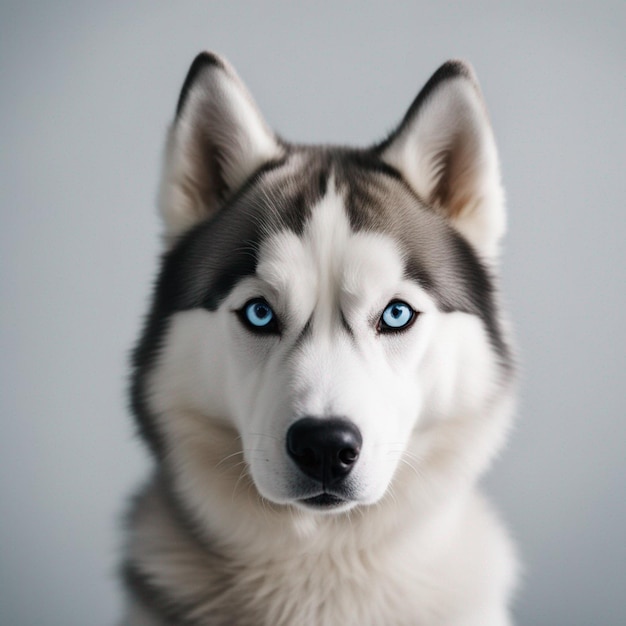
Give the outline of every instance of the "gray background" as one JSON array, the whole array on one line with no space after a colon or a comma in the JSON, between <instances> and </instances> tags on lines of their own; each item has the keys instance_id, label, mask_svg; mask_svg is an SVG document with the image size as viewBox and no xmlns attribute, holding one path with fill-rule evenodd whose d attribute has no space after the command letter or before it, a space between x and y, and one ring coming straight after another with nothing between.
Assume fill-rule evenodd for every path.
<instances>
[{"instance_id":1,"label":"gray background","mask_svg":"<svg viewBox=\"0 0 626 626\"><path fill-rule=\"evenodd\" d=\"M120 595L114 576L120 543L120 519L126 497L148 469L148 456L135 438L125 402L128 351L138 331L156 265L159 227L153 206L164 133L189 63L200 49L209 48L228 56L246 81L272 126L293 140L368 143L380 138L396 123L428 76L447 58L461 56L475 65L490 109L500 149L510 212L510 229L504 261L504 291L516 328L525 370L519 421L510 445L486 483L518 540L526 565L526 579L516 605L518 624L567 626L626 625L625 368L626 236L626 2L517 3L285 2L58 2L0 4L0 252L1 256L0 625L111 625L120 612Z\"/></svg>"}]
</instances>

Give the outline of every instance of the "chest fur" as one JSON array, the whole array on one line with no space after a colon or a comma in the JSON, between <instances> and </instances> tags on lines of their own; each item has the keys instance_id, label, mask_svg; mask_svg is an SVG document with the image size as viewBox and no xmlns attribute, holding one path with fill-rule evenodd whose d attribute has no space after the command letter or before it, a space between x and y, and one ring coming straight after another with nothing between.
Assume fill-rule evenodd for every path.
<instances>
[{"instance_id":1,"label":"chest fur","mask_svg":"<svg viewBox=\"0 0 626 626\"><path fill-rule=\"evenodd\" d=\"M304 538L297 547L289 541L256 554L208 545L195 538L153 493L140 500L134 518L127 580L133 593L156 613L166 616L166 623L215 626L281 626L368 625L393 624L398 626L434 623L428 618L433 594L423 594L416 572L424 572L403 542L372 546L359 546L348 537L332 545L320 545L319 537Z\"/></svg>"}]
</instances>

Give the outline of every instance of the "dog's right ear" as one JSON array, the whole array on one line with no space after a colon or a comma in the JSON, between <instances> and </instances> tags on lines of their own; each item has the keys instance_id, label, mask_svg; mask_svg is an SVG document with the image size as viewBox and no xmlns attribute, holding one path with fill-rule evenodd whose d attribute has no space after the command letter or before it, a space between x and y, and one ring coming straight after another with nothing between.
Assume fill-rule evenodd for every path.
<instances>
[{"instance_id":1,"label":"dog's right ear","mask_svg":"<svg viewBox=\"0 0 626 626\"><path fill-rule=\"evenodd\" d=\"M165 223L167 239L171 242L195 224L211 216L222 206L226 199L238 190L251 175L267 162L282 158L284 150L279 141L266 124L249 93L230 64L215 54L204 52L196 57L188 73L179 98L175 119L169 131L160 191L159 207Z\"/></svg>"}]
</instances>

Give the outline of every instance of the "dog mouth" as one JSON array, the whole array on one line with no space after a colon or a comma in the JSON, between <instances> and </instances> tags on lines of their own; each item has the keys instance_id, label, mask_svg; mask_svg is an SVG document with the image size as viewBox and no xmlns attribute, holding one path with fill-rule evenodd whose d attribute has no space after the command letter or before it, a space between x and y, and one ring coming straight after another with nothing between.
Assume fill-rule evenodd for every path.
<instances>
[{"instance_id":1,"label":"dog mouth","mask_svg":"<svg viewBox=\"0 0 626 626\"><path fill-rule=\"evenodd\" d=\"M309 507L319 509L333 509L348 504L350 501L335 495L328 493L323 493L316 496L302 499L299 502Z\"/></svg>"}]
</instances>

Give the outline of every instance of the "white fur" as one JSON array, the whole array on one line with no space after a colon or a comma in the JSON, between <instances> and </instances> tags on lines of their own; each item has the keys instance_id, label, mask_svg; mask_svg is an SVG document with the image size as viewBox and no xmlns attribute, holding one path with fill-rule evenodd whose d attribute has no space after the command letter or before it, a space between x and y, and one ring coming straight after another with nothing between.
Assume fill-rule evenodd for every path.
<instances>
[{"instance_id":1,"label":"white fur","mask_svg":"<svg viewBox=\"0 0 626 626\"><path fill-rule=\"evenodd\" d=\"M242 603L262 602L266 617L258 624L475 624L502 626L507 623L505 601L514 570L510 546L498 522L470 488L501 441L508 408L498 400L498 377L486 333L477 318L463 313L441 314L427 294L402 277L400 255L392 241L384 236L350 232L340 196L334 189L315 210L303 237L284 232L266 242L256 277L242 282L215 313L197 310L175 314L151 385L152 411L160 416L178 489L209 538L231 552L242 570L237 590ZM289 480L295 469L285 454L284 433L294 416L338 414L351 418L363 432L363 453L355 470L361 504L353 514L322 515L290 506ZM155 495L155 511L133 546L145 570L159 580L202 580L204 566ZM286 323L282 338L254 336L244 329L232 310L255 295L265 296ZM422 313L413 328L402 336L377 336L371 324L391 298L404 298ZM313 337L305 349L293 352L293 343L311 315ZM337 314L341 310L354 331L354 343L343 336ZM164 549L180 556L162 562Z\"/></svg>"},{"instance_id":2,"label":"white fur","mask_svg":"<svg viewBox=\"0 0 626 626\"><path fill-rule=\"evenodd\" d=\"M179 519L156 474L135 506L127 557L149 582L194 608L194 623L216 626L510 626L508 605L516 576L516 558L503 527L474 485L506 438L513 406L511 381L505 378L481 318L465 312L442 313L429 293L405 277L402 248L388 235L351 229L341 191L332 180L300 235L286 230L271 235L261 246L255 275L241 280L214 311L194 309L173 314L148 379L147 404L165 444L163 457L171 487L195 532ZM446 206L436 206L485 257L493 258L505 224L495 146L476 87L466 76L444 82L425 104L419 115L387 148L383 158L400 171L421 197L428 200L434 183L439 149L456 133L464 133L477 153L471 180L464 178L471 203L452 215ZM262 163L282 153L235 74L213 67L194 91L171 138L163 186L162 208L170 237L175 237L219 207L205 205L210 186L194 178L193 147L200 123L194 111L219 110L210 130L225 151L224 174L232 189ZM342 416L357 425L364 439L361 454L350 475L355 500L324 514L303 504L298 470L286 452L285 433L302 416ZM281 334L259 336L245 329L235 312L253 297L265 297L281 321ZM420 313L415 325L401 334L378 334L376 324L388 302L403 299ZM131 626L165 626L160 617L132 600L124 624ZM219 118L231 130L230 140L220 136Z\"/></svg>"},{"instance_id":3,"label":"white fur","mask_svg":"<svg viewBox=\"0 0 626 626\"><path fill-rule=\"evenodd\" d=\"M516 573L511 546L502 528L485 502L474 494L456 492L446 506L420 508L412 498L405 499L410 484L415 482L411 469L405 466L398 471L398 494L380 505L351 516L320 516L298 510L283 511L266 504L261 507L247 484L236 496L226 494L213 504L231 509L229 543L222 548L230 560L227 567L237 574L223 596L206 602L196 613L201 624L246 624L264 626L324 625L377 626L382 624L444 626L510 626L504 599L508 595ZM186 589L189 600L202 596L202 587L216 585L222 575L204 555L203 546L182 532L169 509L157 495L148 492L131 554L156 583L169 587ZM232 603L260 616L254 621L213 621L211 617ZM136 626L145 622L124 622ZM402 516L397 515L398 506L402 507Z\"/></svg>"}]
</instances>

